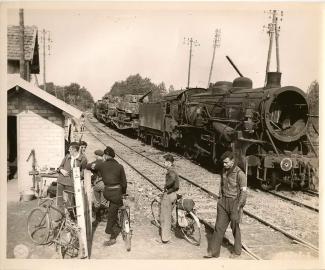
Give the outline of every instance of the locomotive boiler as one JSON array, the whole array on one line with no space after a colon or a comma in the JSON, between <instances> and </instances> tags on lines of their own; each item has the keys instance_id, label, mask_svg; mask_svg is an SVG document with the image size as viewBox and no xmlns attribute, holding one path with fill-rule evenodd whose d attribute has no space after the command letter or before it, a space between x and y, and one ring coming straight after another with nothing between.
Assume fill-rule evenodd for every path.
<instances>
[{"instance_id":1,"label":"locomotive boiler","mask_svg":"<svg viewBox=\"0 0 325 270\"><path fill-rule=\"evenodd\" d=\"M236 78L233 82L219 82L208 89L193 88L171 93L165 97L163 101L153 104L140 104L140 117L139 134L141 138L168 147L171 143L183 149L184 153L191 158L209 157L215 164L223 152L228 149L232 149L236 155L239 164L248 175L259 180L264 188L273 188L282 183L288 184L292 187L318 189L317 171L318 163L317 154L308 136L307 129L309 118L309 110L308 103L305 93L299 88L292 86L281 87L281 73L269 71L266 86L261 88L253 88L251 79L243 77Z\"/></svg>"}]
</instances>

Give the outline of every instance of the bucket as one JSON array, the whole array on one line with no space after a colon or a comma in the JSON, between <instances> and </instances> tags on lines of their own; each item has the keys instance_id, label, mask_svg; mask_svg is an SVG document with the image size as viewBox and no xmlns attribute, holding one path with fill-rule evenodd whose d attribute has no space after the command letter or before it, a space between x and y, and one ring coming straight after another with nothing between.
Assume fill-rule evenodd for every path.
<instances>
[{"instance_id":1,"label":"bucket","mask_svg":"<svg viewBox=\"0 0 325 270\"><path fill-rule=\"evenodd\" d=\"M35 196L33 191L25 191L22 196L22 200L25 202L30 201L36 198L35 197Z\"/></svg>"}]
</instances>

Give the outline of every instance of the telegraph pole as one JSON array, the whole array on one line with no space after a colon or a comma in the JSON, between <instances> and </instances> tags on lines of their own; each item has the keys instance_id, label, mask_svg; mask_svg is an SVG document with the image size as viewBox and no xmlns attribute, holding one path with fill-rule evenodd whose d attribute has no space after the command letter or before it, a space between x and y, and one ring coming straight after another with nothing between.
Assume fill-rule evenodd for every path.
<instances>
[{"instance_id":1,"label":"telegraph pole","mask_svg":"<svg viewBox=\"0 0 325 270\"><path fill-rule=\"evenodd\" d=\"M189 88L190 82L190 76L191 66L192 50L193 45L196 46L200 46L200 45L197 40L193 40L192 36L191 38L184 38L184 44L186 44L190 46L189 55L189 62L188 75L187 88Z\"/></svg>"},{"instance_id":2,"label":"telegraph pole","mask_svg":"<svg viewBox=\"0 0 325 270\"><path fill-rule=\"evenodd\" d=\"M280 20L282 21L283 13L283 11L280 12L276 10L270 10L266 12L264 12L269 14L269 18L273 20L272 21L271 23L269 23L267 27L264 26L263 28L267 28L267 32L269 36L269 44L266 69L265 84L267 79L267 74L269 71L270 64L274 37L275 37L276 47L276 54L277 72L280 72L280 67L279 46L279 36L280 26L278 26L278 19L279 14L281 16Z\"/></svg>"},{"instance_id":3,"label":"telegraph pole","mask_svg":"<svg viewBox=\"0 0 325 270\"><path fill-rule=\"evenodd\" d=\"M207 87L211 86L210 85L212 73L215 56L215 53L216 47L220 48L221 34L221 29L216 29L215 34L213 45L213 53L211 65L209 74L208 85Z\"/></svg>"},{"instance_id":4,"label":"telegraph pole","mask_svg":"<svg viewBox=\"0 0 325 270\"><path fill-rule=\"evenodd\" d=\"M50 32L43 29L42 33L43 51L43 90L47 91L46 90L46 36L48 36L47 40L48 44L48 55L50 55L50 44L52 41L50 36Z\"/></svg>"}]
</instances>

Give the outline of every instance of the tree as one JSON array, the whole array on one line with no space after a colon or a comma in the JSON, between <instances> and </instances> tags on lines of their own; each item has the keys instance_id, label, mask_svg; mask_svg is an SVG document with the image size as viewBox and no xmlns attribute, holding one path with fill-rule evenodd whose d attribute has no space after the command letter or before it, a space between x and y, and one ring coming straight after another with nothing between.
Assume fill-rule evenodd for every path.
<instances>
[{"instance_id":1,"label":"tree","mask_svg":"<svg viewBox=\"0 0 325 270\"><path fill-rule=\"evenodd\" d=\"M175 91L174 86L172 85L170 85L168 91L169 92Z\"/></svg>"},{"instance_id":2,"label":"tree","mask_svg":"<svg viewBox=\"0 0 325 270\"><path fill-rule=\"evenodd\" d=\"M315 79L308 88L307 93L310 111L311 117L310 119L313 127L318 134L319 130L319 85L317 81Z\"/></svg>"},{"instance_id":3,"label":"tree","mask_svg":"<svg viewBox=\"0 0 325 270\"><path fill-rule=\"evenodd\" d=\"M143 78L138 74L134 75L131 75L127 77L125 81L119 81L114 83L110 90L110 92L105 94L104 97L108 94L112 95L113 96L123 96L127 94L142 95L146 94L150 91L152 91L151 97L155 100L160 99L162 95L166 94L166 88L164 82L163 82L158 85L154 85L149 78Z\"/></svg>"},{"instance_id":4,"label":"tree","mask_svg":"<svg viewBox=\"0 0 325 270\"><path fill-rule=\"evenodd\" d=\"M92 96L85 87L80 87L80 85L76 83L72 83L68 86L57 86L52 82L48 82L50 83L46 83L46 91L59 99L60 99L69 104L83 111L92 108L93 104L94 104L94 100ZM43 88L42 86L39 87Z\"/></svg>"}]
</instances>

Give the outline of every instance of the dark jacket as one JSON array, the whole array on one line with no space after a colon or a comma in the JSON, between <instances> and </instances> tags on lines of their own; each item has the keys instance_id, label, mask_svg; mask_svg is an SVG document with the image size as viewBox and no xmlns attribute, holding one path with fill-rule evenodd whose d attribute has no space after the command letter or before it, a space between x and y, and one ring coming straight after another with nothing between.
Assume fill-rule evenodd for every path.
<instances>
[{"instance_id":1,"label":"dark jacket","mask_svg":"<svg viewBox=\"0 0 325 270\"><path fill-rule=\"evenodd\" d=\"M58 181L58 183L62 183L61 184L73 186L73 180L71 162L71 155L68 153L63 159L58 169L62 169L66 170L69 174L69 176L64 176L61 174L59 174ZM83 173L87 163L85 158L83 155L79 155L79 156L75 161L74 167L80 167L80 174L82 180L83 178Z\"/></svg>"},{"instance_id":2,"label":"dark jacket","mask_svg":"<svg viewBox=\"0 0 325 270\"><path fill-rule=\"evenodd\" d=\"M168 194L174 192L176 192L179 188L179 180L177 172L176 172L174 167L172 167L168 169L166 175L166 181L165 185L164 190L166 190Z\"/></svg>"},{"instance_id":3,"label":"dark jacket","mask_svg":"<svg viewBox=\"0 0 325 270\"><path fill-rule=\"evenodd\" d=\"M94 170L91 168L94 163L94 165L95 167L97 163L98 164L105 162L102 160L96 160L92 162L87 164L86 168L92 172L91 181L93 185L94 183L94 182L100 178L101 180L101 175L99 171Z\"/></svg>"},{"instance_id":4,"label":"dark jacket","mask_svg":"<svg viewBox=\"0 0 325 270\"><path fill-rule=\"evenodd\" d=\"M102 179L106 187L117 186L115 185L120 185L122 189L122 194L126 194L127 184L126 177L124 169L125 168L114 159L112 158L111 158L103 162L101 162L95 163L93 170L98 173L102 176ZM91 167L92 163L88 163L90 164L87 164L87 169L91 169Z\"/></svg>"}]
</instances>

